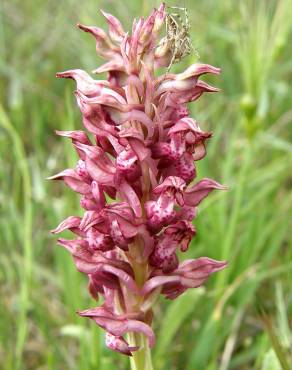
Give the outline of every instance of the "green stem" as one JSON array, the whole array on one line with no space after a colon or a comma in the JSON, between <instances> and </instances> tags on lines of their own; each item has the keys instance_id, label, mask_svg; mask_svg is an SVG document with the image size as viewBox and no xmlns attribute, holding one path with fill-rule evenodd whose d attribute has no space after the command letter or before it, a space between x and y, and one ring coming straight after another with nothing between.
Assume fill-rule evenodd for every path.
<instances>
[{"instance_id":1,"label":"green stem","mask_svg":"<svg viewBox=\"0 0 292 370\"><path fill-rule=\"evenodd\" d=\"M129 336L129 344L132 346L139 346L139 350L134 352L133 351L133 356L130 358L131 370L153 370L151 354L151 351L148 344L148 340L143 334L137 333L130 333Z\"/></svg>"}]
</instances>

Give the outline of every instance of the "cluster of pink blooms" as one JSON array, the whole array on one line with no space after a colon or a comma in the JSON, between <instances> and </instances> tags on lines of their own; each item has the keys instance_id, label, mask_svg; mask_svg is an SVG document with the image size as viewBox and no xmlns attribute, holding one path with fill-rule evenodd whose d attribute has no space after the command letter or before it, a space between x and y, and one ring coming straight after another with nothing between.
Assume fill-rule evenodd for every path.
<instances>
[{"instance_id":1,"label":"cluster of pink blooms","mask_svg":"<svg viewBox=\"0 0 292 370\"><path fill-rule=\"evenodd\" d=\"M121 23L113 16L103 12L109 26L109 34L99 28L81 25L77 26L95 37L97 54L107 60L95 73L108 72L108 80L94 80L84 71L79 69L58 73L57 77L74 79L77 85L76 97L83 119L83 124L88 133L81 131L57 131L58 135L70 138L80 158L74 169L67 169L50 178L64 181L66 185L81 195L80 205L84 210L82 217L71 216L64 220L53 232L72 231L76 236L74 240L59 239L59 243L72 254L77 269L89 278L89 291L94 299L103 298L101 306L83 311L78 314L90 318L106 331L106 345L112 349L128 355L137 350L138 346L130 346L124 337L127 332L143 333L148 339L149 345L153 346L155 338L151 325L153 316L152 307L159 294L173 300L189 288L199 287L211 274L224 268L226 263L204 257L186 260L180 263L177 255L178 251L185 252L196 231L192 223L199 203L214 189L225 189L222 185L208 178L193 182L196 177L196 162L206 155L205 143L212 133L201 131L196 121L189 117L187 103L197 100L205 92L216 92L217 89L200 80L200 76L206 73L218 74L221 70L206 64L193 64L181 74L164 73L160 76L154 75L158 68L168 66L173 52L166 43L159 43L159 33L165 21L166 12L163 4L146 19L141 18L134 22L131 36L123 30Z\"/></svg>"}]
</instances>

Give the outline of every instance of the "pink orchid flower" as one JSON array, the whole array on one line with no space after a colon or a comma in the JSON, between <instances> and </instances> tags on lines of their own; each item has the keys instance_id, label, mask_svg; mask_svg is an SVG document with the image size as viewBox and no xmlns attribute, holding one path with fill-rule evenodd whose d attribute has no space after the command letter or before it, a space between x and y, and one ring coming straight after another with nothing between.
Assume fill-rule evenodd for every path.
<instances>
[{"instance_id":1,"label":"pink orchid flower","mask_svg":"<svg viewBox=\"0 0 292 370\"><path fill-rule=\"evenodd\" d=\"M129 356L154 345L155 339L152 327L154 296L161 294L170 299L176 298L188 289L201 286L210 275L226 267L226 263L205 257L180 262L182 253L186 251L196 231L192 223L198 206L213 190L227 189L212 179L205 178L198 181L195 163L206 155L206 143L212 134L201 130L197 122L189 116L187 104L196 100L204 93L219 91L200 79L205 73L220 74L220 69L207 64L193 64L180 74L166 73L157 77L157 68L169 64L172 54L167 45L159 45L159 36L166 17L165 4L158 8L147 19L141 18L134 22L131 34L125 32L119 20L110 14L102 12L108 24L108 33L99 28L78 24L79 28L95 37L97 54L107 61L94 71L97 73L107 72L108 80L96 80L84 71L78 69L57 73L57 77L73 79L76 84L75 96L82 115L82 120L85 131L56 131L58 135L71 139L79 158L75 168L63 170L50 179L64 181L67 186L80 195L80 204L84 212L82 216L68 216L52 233L59 233L68 230L75 234L75 240L59 239L59 244L69 251L78 270L88 278L88 289L94 299L103 298L103 305L80 312L80 316L89 318L106 331L106 344L108 348ZM142 349L139 341L132 340L136 335L144 335L148 340ZM131 340L124 338L127 333L132 333Z\"/></svg>"}]
</instances>

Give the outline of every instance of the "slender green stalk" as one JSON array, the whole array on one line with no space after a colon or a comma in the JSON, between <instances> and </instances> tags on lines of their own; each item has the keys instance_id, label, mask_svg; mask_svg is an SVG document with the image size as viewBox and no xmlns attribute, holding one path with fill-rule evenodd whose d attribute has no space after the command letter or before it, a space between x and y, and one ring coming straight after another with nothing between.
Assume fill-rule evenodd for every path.
<instances>
[{"instance_id":1,"label":"slender green stalk","mask_svg":"<svg viewBox=\"0 0 292 370\"><path fill-rule=\"evenodd\" d=\"M153 370L151 354L151 351L149 347L148 340L143 334L139 333L129 333L128 336L129 345L134 347L138 346L139 350L133 352L133 356L130 358L131 370ZM134 248L131 250L132 254L132 260L131 264L133 268L136 282L138 286L142 287L147 279L148 273L148 269L147 264L138 262L142 257L141 251L143 250L140 245L138 240L137 240ZM137 308L139 308L143 301L142 297L136 296L136 302Z\"/></svg>"},{"instance_id":2,"label":"slender green stalk","mask_svg":"<svg viewBox=\"0 0 292 370\"><path fill-rule=\"evenodd\" d=\"M133 356L130 358L131 370L153 370L151 354L151 351L149 347L147 338L142 334L138 333L130 333L129 336L129 344L132 346L139 346L140 348L137 352L133 352Z\"/></svg>"}]
</instances>

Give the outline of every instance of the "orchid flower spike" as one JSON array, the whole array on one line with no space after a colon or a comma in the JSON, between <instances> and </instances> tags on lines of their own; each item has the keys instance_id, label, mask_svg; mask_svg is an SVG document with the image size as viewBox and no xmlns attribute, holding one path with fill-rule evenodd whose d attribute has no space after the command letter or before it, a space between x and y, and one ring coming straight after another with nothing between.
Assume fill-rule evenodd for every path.
<instances>
[{"instance_id":1,"label":"orchid flower spike","mask_svg":"<svg viewBox=\"0 0 292 370\"><path fill-rule=\"evenodd\" d=\"M139 341L132 340L136 334L145 336L145 346L153 347L155 336L152 329L154 297L161 294L170 299L174 299L189 289L201 286L210 275L226 267L226 262L204 257L180 262L196 232L193 222L198 205L214 190L223 190L227 188L208 178L197 180L196 162L206 156L206 144L212 133L202 131L196 120L190 117L187 104L196 100L204 93L219 91L200 79L205 73L219 74L221 69L205 64L193 64L180 74L166 73L158 77L158 67L168 66L171 59L169 51L163 55L156 51L166 14L164 3L146 19L141 18L134 22L131 34L127 33L118 19L110 14L102 12L108 24L108 33L97 27L78 24L79 28L95 38L97 54L106 61L94 71L98 74L106 72L108 76L106 80L92 78L88 73L79 69L57 73L57 77L73 79L77 85L75 94L82 116L84 129L73 131L56 131L59 136L70 138L79 158L75 168L63 170L50 179L64 181L67 186L80 195L80 205L83 210L82 217L69 215L52 233L60 233L68 229L76 236L72 240L59 239L59 244L71 254L77 269L88 278L89 292L95 300L102 296L102 305L78 313L83 317L88 317L106 331L106 347L132 357L142 349Z\"/></svg>"}]
</instances>

